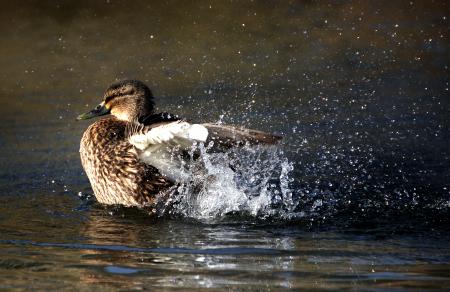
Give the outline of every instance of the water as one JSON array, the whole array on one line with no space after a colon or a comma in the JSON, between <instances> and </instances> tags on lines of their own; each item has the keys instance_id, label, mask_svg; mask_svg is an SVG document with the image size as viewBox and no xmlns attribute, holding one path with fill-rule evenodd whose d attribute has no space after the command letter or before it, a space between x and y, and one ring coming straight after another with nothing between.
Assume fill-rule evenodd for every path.
<instances>
[{"instance_id":1,"label":"water","mask_svg":"<svg viewBox=\"0 0 450 292\"><path fill-rule=\"evenodd\" d=\"M311 2L171 2L150 3L138 1L126 4L114 1L82 2L29 1L19 4L4 3L1 13L0 80L0 289L59 289L108 290L115 289L226 288L246 290L297 288L311 289L420 290L443 289L450 287L450 207L449 8L447 3L409 2L364 3L360 2L319 3ZM279 148L239 150L224 154L207 154L204 161L210 180L199 190L188 184L183 186L173 208L165 210L163 218L152 217L139 210L97 205L78 157L79 140L88 123L74 121L76 115L97 104L108 83L120 78L136 78L147 82L157 97L157 108L198 121L220 121L278 133L285 137Z\"/></svg>"}]
</instances>

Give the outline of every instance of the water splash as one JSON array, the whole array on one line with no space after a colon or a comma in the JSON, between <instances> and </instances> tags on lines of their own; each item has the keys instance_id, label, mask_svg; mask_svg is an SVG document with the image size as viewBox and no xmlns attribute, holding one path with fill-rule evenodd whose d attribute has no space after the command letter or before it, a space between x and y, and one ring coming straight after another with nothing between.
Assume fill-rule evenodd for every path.
<instances>
[{"instance_id":1,"label":"water splash","mask_svg":"<svg viewBox=\"0 0 450 292\"><path fill-rule=\"evenodd\" d=\"M238 149L233 149L220 153L211 152L212 145L206 146L202 144L195 147L201 156L197 164L190 166L191 170L199 168L200 163L202 171L191 171L189 178L180 185L174 199L175 203L172 212L180 215L201 220L215 219L230 214L236 214L262 218L277 216L284 217L291 217L298 203L289 184L294 180L291 176L293 165L284 155L282 150L274 146L243 147Z\"/></svg>"},{"instance_id":2,"label":"water splash","mask_svg":"<svg viewBox=\"0 0 450 292\"><path fill-rule=\"evenodd\" d=\"M370 167L374 159L361 160L365 168L355 170L355 166L344 167L346 161L356 159L350 155L343 155L330 165L328 155L321 159L306 160L301 164L295 164L281 147L252 147L248 146L217 153L213 151L213 145L195 145L190 154L191 163L186 164L187 179L181 183L172 199L173 204L169 214L195 219L204 222L213 222L218 219L235 218L259 219L280 222L295 222L299 221L310 224L324 224L324 226L348 226L362 223L385 224L395 218L406 217L410 225L414 216L419 221L431 211L438 220L448 214L448 199L436 206L436 200L426 201L419 195L411 197L407 189L398 192L399 188L390 188L387 180L380 180L375 167ZM309 170L315 173L339 171L341 175L311 175ZM350 173L351 180L346 179Z\"/></svg>"}]
</instances>

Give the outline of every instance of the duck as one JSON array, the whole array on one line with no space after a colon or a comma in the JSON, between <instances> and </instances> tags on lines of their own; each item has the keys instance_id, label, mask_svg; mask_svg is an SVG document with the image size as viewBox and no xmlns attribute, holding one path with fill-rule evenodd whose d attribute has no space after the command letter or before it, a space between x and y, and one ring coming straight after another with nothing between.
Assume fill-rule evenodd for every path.
<instances>
[{"instance_id":1,"label":"duck","mask_svg":"<svg viewBox=\"0 0 450 292\"><path fill-rule=\"evenodd\" d=\"M188 178L185 167L187 159L185 154L190 151L197 145L209 145L209 149L216 151L225 151L233 147L241 147L245 145L275 145L281 140L281 136L237 126L218 123L192 123L171 113L155 111L154 97L151 91L143 82L131 79L118 81L110 85L104 93L101 103L90 111L78 116L76 120L84 120L101 117L86 128L82 136L79 149L82 166L89 180L96 200L101 204L143 208L155 210L156 205L169 200L172 195L183 180Z\"/></svg>"}]
</instances>

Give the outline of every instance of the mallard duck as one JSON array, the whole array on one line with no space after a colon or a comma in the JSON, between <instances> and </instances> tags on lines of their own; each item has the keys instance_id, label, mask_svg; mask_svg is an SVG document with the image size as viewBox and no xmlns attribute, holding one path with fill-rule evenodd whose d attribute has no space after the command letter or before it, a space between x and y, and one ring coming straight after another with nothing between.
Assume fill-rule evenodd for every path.
<instances>
[{"instance_id":1,"label":"mallard duck","mask_svg":"<svg viewBox=\"0 0 450 292\"><path fill-rule=\"evenodd\" d=\"M169 113L154 113L154 98L149 88L142 82L135 80L124 80L110 85L104 94L103 101L92 110L79 116L76 120L83 120L101 116L110 115L91 124L83 134L80 145L80 153L82 165L89 179L96 198L101 204L146 207L154 207L156 203L167 198L168 194L172 193L183 178L179 160L173 159L174 153L181 153L191 149L192 145L198 143L209 143L217 151L246 144L276 144L282 137L258 131L242 128L211 123L193 124Z\"/></svg>"}]
</instances>

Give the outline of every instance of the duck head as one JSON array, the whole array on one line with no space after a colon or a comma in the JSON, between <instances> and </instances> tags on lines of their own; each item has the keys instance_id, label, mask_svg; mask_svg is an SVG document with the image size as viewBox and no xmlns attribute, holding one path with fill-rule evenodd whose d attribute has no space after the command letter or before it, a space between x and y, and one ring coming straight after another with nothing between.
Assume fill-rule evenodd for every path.
<instances>
[{"instance_id":1,"label":"duck head","mask_svg":"<svg viewBox=\"0 0 450 292\"><path fill-rule=\"evenodd\" d=\"M153 113L154 107L153 96L149 88L143 83L137 80L124 80L111 84L105 92L102 102L92 110L77 117L77 120L82 120L105 115L110 114L116 117L117 119L131 122L138 121L139 118L147 116Z\"/></svg>"}]
</instances>

